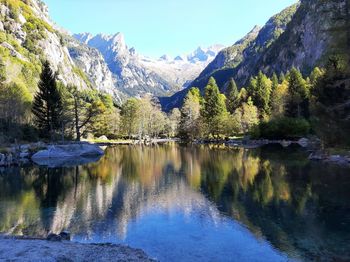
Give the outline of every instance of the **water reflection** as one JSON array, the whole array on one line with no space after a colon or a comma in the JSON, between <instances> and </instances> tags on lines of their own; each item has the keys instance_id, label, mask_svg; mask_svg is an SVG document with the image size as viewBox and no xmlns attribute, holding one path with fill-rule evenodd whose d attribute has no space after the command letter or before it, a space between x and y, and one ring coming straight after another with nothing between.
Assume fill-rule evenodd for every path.
<instances>
[{"instance_id":1,"label":"water reflection","mask_svg":"<svg viewBox=\"0 0 350 262\"><path fill-rule=\"evenodd\" d=\"M251 248L241 253L241 259L282 260L289 258L305 260L350 260L350 178L349 169L307 161L306 153L298 149L269 148L250 150L229 148L217 146L185 147L174 145L165 145L156 147L117 147L107 149L107 154L97 163L76 167L55 168L51 169L35 167L7 169L0 170L0 233L44 236L49 232L69 230L77 241L107 241L124 242L143 248L161 259L170 260L186 253L188 260L214 259L225 260L233 254L239 255L235 249L242 249L241 245ZM175 250L171 255L162 253L168 244Z\"/></svg>"}]
</instances>

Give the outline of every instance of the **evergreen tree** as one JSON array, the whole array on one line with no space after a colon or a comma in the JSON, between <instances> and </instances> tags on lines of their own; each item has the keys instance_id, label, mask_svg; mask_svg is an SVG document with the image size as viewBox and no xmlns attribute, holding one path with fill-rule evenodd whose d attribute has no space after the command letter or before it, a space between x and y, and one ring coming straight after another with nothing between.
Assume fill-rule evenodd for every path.
<instances>
[{"instance_id":1,"label":"evergreen tree","mask_svg":"<svg viewBox=\"0 0 350 262\"><path fill-rule=\"evenodd\" d=\"M262 117L267 116L270 114L270 100L272 88L272 83L270 79L264 74L260 71L257 77L253 78L250 82L249 91L248 89L249 94L251 97L254 104L260 111Z\"/></svg>"},{"instance_id":2,"label":"evergreen tree","mask_svg":"<svg viewBox=\"0 0 350 262\"><path fill-rule=\"evenodd\" d=\"M331 57L327 65L324 73L318 80L312 92L315 103L313 112L316 117L316 131L319 137L321 137L327 146L342 145L350 145L350 140L349 136L350 130L350 109L349 105L350 97L350 86L349 82L350 76L348 69L340 64L343 64L335 57Z\"/></svg>"},{"instance_id":3,"label":"evergreen tree","mask_svg":"<svg viewBox=\"0 0 350 262\"><path fill-rule=\"evenodd\" d=\"M209 80L208 85L205 87L204 102L202 113L206 126L206 131L207 135L217 137L220 135L222 124L222 119L226 117L227 111L225 102L226 98L223 94L221 94L214 78L212 76Z\"/></svg>"},{"instance_id":4,"label":"evergreen tree","mask_svg":"<svg viewBox=\"0 0 350 262\"><path fill-rule=\"evenodd\" d=\"M285 79L286 78L284 73L282 72L281 72L278 79L279 81L279 83L283 83L283 82Z\"/></svg>"},{"instance_id":5,"label":"evergreen tree","mask_svg":"<svg viewBox=\"0 0 350 262\"><path fill-rule=\"evenodd\" d=\"M302 75L298 69L292 68L288 76L288 97L286 106L287 116L292 117L309 117L309 112L308 108L309 102L308 98L309 96L309 92L306 81L304 80Z\"/></svg>"},{"instance_id":6,"label":"evergreen tree","mask_svg":"<svg viewBox=\"0 0 350 262\"><path fill-rule=\"evenodd\" d=\"M310 83L312 87L312 88L316 86L317 85L317 81L323 76L324 72L319 67L315 67L311 73L309 79L310 77Z\"/></svg>"},{"instance_id":7,"label":"evergreen tree","mask_svg":"<svg viewBox=\"0 0 350 262\"><path fill-rule=\"evenodd\" d=\"M43 69L40 76L40 80L38 86L38 90L34 98L32 110L34 117L35 122L42 135L47 137L48 135L53 136L55 131L57 131L61 126L61 118L63 111L63 106L60 92L58 90L56 80L56 76L53 72L48 61L43 64Z\"/></svg>"},{"instance_id":8,"label":"evergreen tree","mask_svg":"<svg viewBox=\"0 0 350 262\"><path fill-rule=\"evenodd\" d=\"M232 114L239 106L240 102L238 89L236 84L233 78L231 78L228 85L226 94L227 99L226 102L227 110Z\"/></svg>"},{"instance_id":9,"label":"evergreen tree","mask_svg":"<svg viewBox=\"0 0 350 262\"><path fill-rule=\"evenodd\" d=\"M271 88L271 92L272 92L277 89L278 85L279 85L279 81L277 76L276 73L274 73L271 79L272 83Z\"/></svg>"}]
</instances>

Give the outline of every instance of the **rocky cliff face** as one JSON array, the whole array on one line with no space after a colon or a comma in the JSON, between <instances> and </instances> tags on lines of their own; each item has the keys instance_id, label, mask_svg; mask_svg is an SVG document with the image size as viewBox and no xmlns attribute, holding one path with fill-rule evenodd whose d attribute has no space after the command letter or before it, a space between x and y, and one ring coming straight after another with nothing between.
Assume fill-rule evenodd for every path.
<instances>
[{"instance_id":1,"label":"rocky cliff face","mask_svg":"<svg viewBox=\"0 0 350 262\"><path fill-rule=\"evenodd\" d=\"M20 1L13 1L8 3L15 3L10 5L5 1L0 1L1 23L1 52L3 55L3 62L7 65L9 81L15 81L20 78L19 74L27 67L26 63L32 63L40 66L40 60L45 59L49 60L54 69L58 71L60 80L65 84L73 84L83 88L87 88L86 83L78 75L74 74L74 64L66 47L62 46L60 35L54 25L47 16L47 11L46 6L39 1L30 1L26 4ZM13 70L14 67L18 70Z\"/></svg>"},{"instance_id":2,"label":"rocky cliff face","mask_svg":"<svg viewBox=\"0 0 350 262\"><path fill-rule=\"evenodd\" d=\"M199 48L194 52L186 56L178 56L173 59L165 55L158 59L151 58L138 54L134 48L129 48L126 44L123 34L119 33L112 35L105 35L101 34L94 36L88 33L74 35L75 38L81 42L99 50L103 56L111 72L112 72L118 86L122 91L131 96L137 96L147 92L156 95L165 95L181 89L190 83L216 55L223 46L214 46L207 49Z\"/></svg>"},{"instance_id":3,"label":"rocky cliff face","mask_svg":"<svg viewBox=\"0 0 350 262\"><path fill-rule=\"evenodd\" d=\"M128 48L122 34L93 36L89 34L80 34L73 37L53 23L50 19L47 6L39 0L0 0L0 51L3 63L6 67L7 81L25 85L33 92L36 88L43 60L49 60L54 70L58 72L58 78L64 85L74 85L81 89L94 88L113 95L119 103L128 96L140 96L145 93L150 93L154 95L167 95L188 86L198 75L215 57L218 52L224 46L214 46L207 49L199 48L194 52L188 55L171 58L164 56L158 59L153 59L137 54L134 48Z\"/></svg>"},{"instance_id":4,"label":"rocky cliff face","mask_svg":"<svg viewBox=\"0 0 350 262\"><path fill-rule=\"evenodd\" d=\"M120 103L127 96L119 90L117 85L112 73L109 69L101 53L97 50L79 42L72 37L67 36L66 40L69 53L72 58L77 66L87 75L93 87L103 92L107 93L111 95Z\"/></svg>"},{"instance_id":5,"label":"rocky cliff face","mask_svg":"<svg viewBox=\"0 0 350 262\"><path fill-rule=\"evenodd\" d=\"M223 87L230 77L234 77L239 83L241 79L235 73L237 68L242 68L242 72L248 71L247 75L251 76L251 67L255 67L259 59L266 49L268 49L281 35L286 29L288 24L291 20L297 9L300 4L296 4L287 8L278 14L270 18L268 22L261 28L257 26L243 38L232 46L227 48L220 52L213 62L208 66L192 84L192 86L204 87L212 75L217 81L220 87Z\"/></svg>"},{"instance_id":6,"label":"rocky cliff face","mask_svg":"<svg viewBox=\"0 0 350 262\"><path fill-rule=\"evenodd\" d=\"M122 94L117 90L111 73L99 52L84 45L75 40L51 21L48 15L48 9L46 5L39 0L22 1L16 0L10 1L0 0L0 50L2 61L6 67L7 81L25 85L33 92L36 88L36 84L39 78L40 67L43 60L48 60L52 66L54 70L58 72L58 78L64 85L74 85L81 89L95 88L113 95L116 99L120 101Z\"/></svg>"},{"instance_id":7,"label":"rocky cliff face","mask_svg":"<svg viewBox=\"0 0 350 262\"><path fill-rule=\"evenodd\" d=\"M247 57L244 62L239 65L235 73L235 78L242 84L246 84L250 76L257 74L260 69L269 76L273 73L287 72L293 66L299 68L303 73L307 74L317 65L323 65L325 61L325 57L331 52L331 45L333 38L330 32L330 28L335 24L336 19L340 17L339 14L343 13L345 9L345 0L331 0L327 1L321 0L302 0L297 10L290 21L286 24L284 32L278 36L278 38L261 51L258 55L247 51Z\"/></svg>"},{"instance_id":8,"label":"rocky cliff face","mask_svg":"<svg viewBox=\"0 0 350 262\"><path fill-rule=\"evenodd\" d=\"M302 0L302 1L284 10L280 13L274 16L258 32L257 28L240 41L231 47L227 48L220 52L214 60L200 75L191 85L203 89L211 76L215 78L222 92L226 84L231 77L235 79L239 86L244 86L248 84L250 77L256 75L260 70L270 76L275 72L278 74L282 72L285 73L293 67L299 68L304 74L308 74L316 66L323 66L328 55L335 52L340 46L348 41L350 33L343 29L348 27L349 16L347 11L348 5L346 0ZM163 106L166 110L180 106L188 90L184 90L169 98L161 98Z\"/></svg>"}]
</instances>

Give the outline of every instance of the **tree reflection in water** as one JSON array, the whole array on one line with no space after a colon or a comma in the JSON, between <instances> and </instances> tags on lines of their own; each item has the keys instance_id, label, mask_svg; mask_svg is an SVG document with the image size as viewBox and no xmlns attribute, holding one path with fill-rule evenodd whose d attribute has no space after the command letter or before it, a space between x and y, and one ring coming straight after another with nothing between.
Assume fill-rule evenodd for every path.
<instances>
[{"instance_id":1,"label":"tree reflection in water","mask_svg":"<svg viewBox=\"0 0 350 262\"><path fill-rule=\"evenodd\" d=\"M307 259L350 259L350 182L349 169L335 166L308 162L305 152L297 148L285 149L274 147L250 150L217 146L184 146L169 144L155 147L140 147L122 146L107 149L107 153L99 162L77 167L53 169L34 167L2 169L0 175L0 231L9 234L22 234L36 236L44 236L49 232L58 232L68 229L74 235L90 239L97 235L101 238L116 235L123 240L128 234L128 224L149 213L156 212L170 213L179 212L189 216L197 212L204 213L204 218L218 223L226 217L236 220L246 227L259 239L266 239L276 248L292 257Z\"/></svg>"}]
</instances>

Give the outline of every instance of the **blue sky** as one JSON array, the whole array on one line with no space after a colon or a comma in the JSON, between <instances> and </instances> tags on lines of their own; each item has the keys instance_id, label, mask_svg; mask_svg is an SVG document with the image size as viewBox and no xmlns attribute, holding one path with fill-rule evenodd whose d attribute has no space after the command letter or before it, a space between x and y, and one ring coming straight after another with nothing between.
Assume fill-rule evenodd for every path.
<instances>
[{"instance_id":1,"label":"blue sky","mask_svg":"<svg viewBox=\"0 0 350 262\"><path fill-rule=\"evenodd\" d=\"M206 47L213 44L231 45L252 29L254 25L264 25L268 18L297 1L293 0L43 0L48 4L51 16L56 23L73 33L85 32L110 34L120 32L124 34L128 47L135 47L138 53L156 57L166 54L174 56L179 54L188 53L200 46Z\"/></svg>"}]
</instances>

